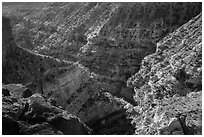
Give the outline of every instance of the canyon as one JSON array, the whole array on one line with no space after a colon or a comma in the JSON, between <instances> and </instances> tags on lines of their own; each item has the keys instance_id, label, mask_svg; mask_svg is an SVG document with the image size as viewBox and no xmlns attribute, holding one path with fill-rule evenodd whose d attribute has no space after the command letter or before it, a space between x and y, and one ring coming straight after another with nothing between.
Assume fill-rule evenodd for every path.
<instances>
[{"instance_id":1,"label":"canyon","mask_svg":"<svg viewBox=\"0 0 204 137\"><path fill-rule=\"evenodd\" d=\"M2 32L2 104L3 134L122 134L137 134L141 135L148 134L202 134L202 28L202 3L147 3L143 2L137 3L50 3L3 3ZM12 124L12 129L7 127Z\"/></svg>"}]
</instances>

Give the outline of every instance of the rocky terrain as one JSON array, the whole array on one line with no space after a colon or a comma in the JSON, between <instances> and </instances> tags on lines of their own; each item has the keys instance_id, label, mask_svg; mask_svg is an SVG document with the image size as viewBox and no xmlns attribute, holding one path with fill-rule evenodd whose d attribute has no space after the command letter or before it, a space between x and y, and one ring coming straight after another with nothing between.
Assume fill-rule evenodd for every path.
<instances>
[{"instance_id":1,"label":"rocky terrain","mask_svg":"<svg viewBox=\"0 0 204 137\"><path fill-rule=\"evenodd\" d=\"M133 97L134 91L126 86L126 81L140 69L142 59L146 56L155 52L156 48L156 43L160 40L167 34L173 31L181 25L200 13L202 7L200 3L120 3L78 3L21 3L15 4L7 3L3 3L3 14L11 19L11 23L13 27L13 31L15 36L15 42L20 46L38 53L69 61L78 62L102 77L102 83L106 83L107 90L112 91L111 93L118 97L122 97L129 102L134 103Z\"/></svg>"},{"instance_id":2,"label":"rocky terrain","mask_svg":"<svg viewBox=\"0 0 204 137\"><path fill-rule=\"evenodd\" d=\"M13 94L9 92L9 90L3 87L2 107L2 133L3 135L8 134L13 135L17 135L21 134L26 135L54 135L52 134L59 135L67 134L71 135L86 134L90 134L91 132L90 128L87 127L80 119L73 115L68 112L54 106L53 106L48 102L39 94L30 94L25 95L27 91L26 90L23 92L23 96L11 95ZM4 94L7 90L10 95L6 94ZM10 85L6 86L10 87Z\"/></svg>"},{"instance_id":3,"label":"rocky terrain","mask_svg":"<svg viewBox=\"0 0 204 137\"><path fill-rule=\"evenodd\" d=\"M3 80L2 95L2 104L3 134L143 134L202 134L202 55L202 24L201 3L82 3L3 3L3 9L2 28L2 76Z\"/></svg>"},{"instance_id":4,"label":"rocky terrain","mask_svg":"<svg viewBox=\"0 0 204 137\"><path fill-rule=\"evenodd\" d=\"M121 99L113 97L110 93L102 92L102 85L100 80L96 74L92 73L86 68L80 64L56 59L52 57L37 54L16 45L13 40L9 19L3 17L3 42L3 48L5 52L3 52L3 84L3 105L3 118L9 117L10 123L5 122L4 124L3 134L88 134L92 133L97 134L130 134L134 131L134 127L130 124L130 120L126 118L124 106L127 102ZM67 114L75 114L74 118L77 116L93 129L90 133L86 128L90 129L85 125L81 127L72 133L72 128L68 129L71 131L66 131L68 127L64 127L60 125L50 125L49 120L46 120L48 114L56 118L63 116L62 113L67 113L64 120L61 118L65 125L73 122L78 123L69 119L72 117ZM34 101L38 103L43 101L43 104L38 104L33 108L30 100L32 99L31 95L34 96ZM9 132L9 125L14 122L18 129L15 128ZM32 109L39 109L43 112L32 112L31 116L27 117L27 113L31 113ZM52 112L53 108L59 110L59 112ZM50 110L44 112L42 108ZM126 128L120 126L121 122ZM79 125L84 123L78 121ZM16 112L18 116L13 116ZM23 121L24 125L20 128ZM19 118L20 114L23 119ZM33 119L30 123L29 119ZM43 131L40 130L42 126ZM23 98L29 98L27 99L21 99ZM23 104L20 107L19 104ZM14 112L13 114L9 111ZM36 120L36 122L31 122ZM112 128L107 128L108 126ZM13 83L15 84L8 84Z\"/></svg>"},{"instance_id":5,"label":"rocky terrain","mask_svg":"<svg viewBox=\"0 0 204 137\"><path fill-rule=\"evenodd\" d=\"M127 82L128 86L133 86L135 91L134 100L138 102L138 106L131 108L130 111L133 115L131 117L136 126L135 134L202 134L202 32L202 14L200 14L163 39L157 43L157 50L154 54L144 57L140 71L130 78Z\"/></svg>"}]
</instances>

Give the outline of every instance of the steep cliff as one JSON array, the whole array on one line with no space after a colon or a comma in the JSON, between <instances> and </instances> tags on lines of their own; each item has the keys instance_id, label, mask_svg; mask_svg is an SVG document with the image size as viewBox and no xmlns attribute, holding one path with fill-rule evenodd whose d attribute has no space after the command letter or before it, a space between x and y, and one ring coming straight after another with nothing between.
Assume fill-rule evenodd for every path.
<instances>
[{"instance_id":1,"label":"steep cliff","mask_svg":"<svg viewBox=\"0 0 204 137\"><path fill-rule=\"evenodd\" d=\"M200 14L173 32L157 43L157 49L155 53L144 58L140 71L133 76L128 81L128 86L134 87L135 93L134 99L139 105L135 107L129 107L132 114L131 117L136 127L136 134L202 134L202 97L201 99L202 91L202 14Z\"/></svg>"}]
</instances>

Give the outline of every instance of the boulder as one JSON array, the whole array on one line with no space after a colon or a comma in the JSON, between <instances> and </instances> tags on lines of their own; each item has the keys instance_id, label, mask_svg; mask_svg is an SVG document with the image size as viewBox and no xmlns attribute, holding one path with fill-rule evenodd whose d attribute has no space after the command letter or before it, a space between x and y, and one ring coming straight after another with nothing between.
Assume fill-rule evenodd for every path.
<instances>
[{"instance_id":1,"label":"boulder","mask_svg":"<svg viewBox=\"0 0 204 137\"><path fill-rule=\"evenodd\" d=\"M30 117L32 118L29 120L35 121L31 119L35 118L33 119L39 118L46 121L56 129L60 130L62 133L67 135L76 134L80 135L84 134L88 134L90 133L90 129L78 118L68 112L51 105L50 103L46 102L46 100L39 94L35 94L30 97L30 105L32 112L33 114L34 112L34 117Z\"/></svg>"},{"instance_id":2,"label":"boulder","mask_svg":"<svg viewBox=\"0 0 204 137\"><path fill-rule=\"evenodd\" d=\"M168 126L166 127L165 127L158 129L160 135L172 135L170 134L175 135L184 135L183 129L179 120L179 119L176 118L172 118Z\"/></svg>"}]
</instances>

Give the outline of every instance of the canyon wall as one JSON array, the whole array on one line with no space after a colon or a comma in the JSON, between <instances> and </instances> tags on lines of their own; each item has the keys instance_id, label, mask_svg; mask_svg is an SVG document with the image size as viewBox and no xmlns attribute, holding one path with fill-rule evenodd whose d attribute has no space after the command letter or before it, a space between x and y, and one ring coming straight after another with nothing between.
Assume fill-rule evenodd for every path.
<instances>
[{"instance_id":1,"label":"canyon wall","mask_svg":"<svg viewBox=\"0 0 204 137\"><path fill-rule=\"evenodd\" d=\"M188 22L167 36L157 43L157 50L154 54L144 57L140 71L131 77L127 82L128 86L134 87L135 94L134 99L138 104L138 106L130 107L132 121L136 126L135 134L202 134L202 70L202 13L193 18Z\"/></svg>"}]
</instances>

